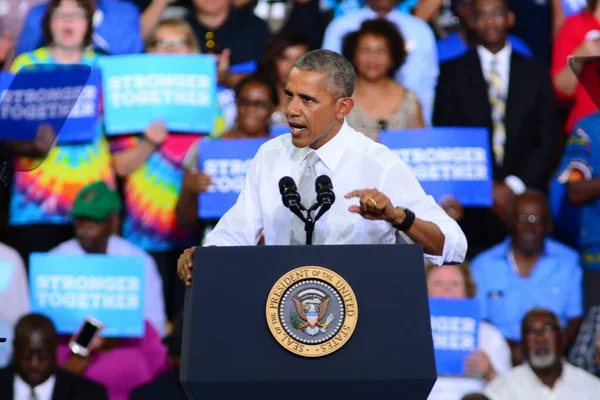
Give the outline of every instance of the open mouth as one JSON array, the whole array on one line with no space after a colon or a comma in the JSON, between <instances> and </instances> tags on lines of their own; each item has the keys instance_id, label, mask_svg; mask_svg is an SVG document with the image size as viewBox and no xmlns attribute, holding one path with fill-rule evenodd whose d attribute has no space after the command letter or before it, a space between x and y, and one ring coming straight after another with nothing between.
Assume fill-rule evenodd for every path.
<instances>
[{"instance_id":1,"label":"open mouth","mask_svg":"<svg viewBox=\"0 0 600 400\"><path fill-rule=\"evenodd\" d=\"M298 135L299 135L305 131L306 130L306 126L296 123L288 122L289 128L290 126L291 134L295 136Z\"/></svg>"}]
</instances>

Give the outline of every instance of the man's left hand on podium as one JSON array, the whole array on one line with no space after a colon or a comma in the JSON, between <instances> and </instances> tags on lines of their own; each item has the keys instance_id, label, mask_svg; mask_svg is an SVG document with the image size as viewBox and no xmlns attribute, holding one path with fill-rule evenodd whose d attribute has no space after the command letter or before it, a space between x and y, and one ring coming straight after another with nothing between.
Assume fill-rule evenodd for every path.
<instances>
[{"instance_id":1,"label":"man's left hand on podium","mask_svg":"<svg viewBox=\"0 0 600 400\"><path fill-rule=\"evenodd\" d=\"M360 200L360 206L350 206L348 211L360 214L363 218L371 220L383 220L393 224L400 224L403 222L406 215L404 209L394 206L386 195L376 189L365 189L361 190L355 190L345 195L346 198L351 198L358 197Z\"/></svg>"},{"instance_id":2,"label":"man's left hand on podium","mask_svg":"<svg viewBox=\"0 0 600 400\"><path fill-rule=\"evenodd\" d=\"M177 267L177 272L180 278L188 287L191 286L192 280L192 272L194 260L194 252L197 246L193 246L193 247L186 249L181 255L178 260Z\"/></svg>"}]
</instances>

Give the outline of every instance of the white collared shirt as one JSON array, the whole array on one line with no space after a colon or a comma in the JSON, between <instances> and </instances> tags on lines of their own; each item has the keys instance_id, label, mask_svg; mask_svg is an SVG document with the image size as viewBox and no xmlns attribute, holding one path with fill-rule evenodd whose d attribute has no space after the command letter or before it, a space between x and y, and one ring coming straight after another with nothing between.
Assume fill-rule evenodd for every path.
<instances>
[{"instance_id":1,"label":"white collared shirt","mask_svg":"<svg viewBox=\"0 0 600 400\"><path fill-rule=\"evenodd\" d=\"M106 255L129 256L139 255L144 257L145 261L144 304L144 318L148 320L163 338L166 334L166 317L163 290L163 282L154 259L145 251L120 236L112 235L109 239ZM49 252L56 254L81 255L87 254L76 238L74 238L60 244Z\"/></svg>"},{"instance_id":2,"label":"white collared shirt","mask_svg":"<svg viewBox=\"0 0 600 400\"><path fill-rule=\"evenodd\" d=\"M466 238L457 223L446 214L431 197L426 194L406 164L394 152L353 129L345 122L338 134L316 151L320 159L315 166L317 176L324 174L331 178L336 198L332 207L316 224L313 239L313 244L392 244L397 242L397 231L388 222L366 220L358 214L349 212L348 207L359 204L359 198L346 199L344 195L354 190L376 188L389 197L393 205L405 207L413 211L419 219L432 222L437 225L445 236L443 256L425 255L431 262L438 265L448 262L463 262L467 248ZM215 229L206 236L205 245L228 246L244 246L255 245L262 233L267 245L289 245L292 219L297 217L283 205L278 183L283 176L290 176L298 183L303 172L307 153L313 150L309 148L296 148L291 142L291 137L289 133L277 137L262 145L249 167L244 188L235 204L220 220Z\"/></svg>"},{"instance_id":3,"label":"white collared shirt","mask_svg":"<svg viewBox=\"0 0 600 400\"><path fill-rule=\"evenodd\" d=\"M546 386L537 376L527 363L514 368L509 372L491 382L485 390L485 394L492 400L597 400L600 395L600 379L581 369L574 366L563 360L563 373L552 388Z\"/></svg>"},{"instance_id":4,"label":"white collared shirt","mask_svg":"<svg viewBox=\"0 0 600 400\"><path fill-rule=\"evenodd\" d=\"M510 62L512 51L511 45L507 42L506 46L495 55L481 45L477 45L477 51L479 56L483 74L486 82L490 82L490 74L492 67L492 62L495 60L497 64L497 69L500 79L503 84L503 92L506 96L508 94L510 71Z\"/></svg>"},{"instance_id":5,"label":"white collared shirt","mask_svg":"<svg viewBox=\"0 0 600 400\"><path fill-rule=\"evenodd\" d=\"M13 384L13 400L31 400L31 387L16 373ZM34 389L37 400L51 400L53 394L56 378L53 374L51 377L41 384L35 387Z\"/></svg>"}]
</instances>

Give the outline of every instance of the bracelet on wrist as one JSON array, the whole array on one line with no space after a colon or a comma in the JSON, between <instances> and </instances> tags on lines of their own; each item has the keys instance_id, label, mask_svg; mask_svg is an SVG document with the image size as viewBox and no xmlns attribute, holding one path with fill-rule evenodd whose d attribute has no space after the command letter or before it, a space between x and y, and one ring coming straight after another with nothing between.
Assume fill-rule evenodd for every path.
<instances>
[{"instance_id":1,"label":"bracelet on wrist","mask_svg":"<svg viewBox=\"0 0 600 400\"><path fill-rule=\"evenodd\" d=\"M401 224L392 224L393 227L398 230L404 232L408 231L412 226L416 218L415 213L410 210L404 207L405 217Z\"/></svg>"}]
</instances>

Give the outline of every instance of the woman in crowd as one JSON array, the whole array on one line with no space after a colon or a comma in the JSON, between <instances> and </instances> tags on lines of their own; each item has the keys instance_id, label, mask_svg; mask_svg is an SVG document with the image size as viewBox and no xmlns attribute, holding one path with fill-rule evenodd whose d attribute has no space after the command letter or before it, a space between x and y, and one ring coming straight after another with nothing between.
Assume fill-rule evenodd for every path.
<instances>
[{"instance_id":1,"label":"woman in crowd","mask_svg":"<svg viewBox=\"0 0 600 400\"><path fill-rule=\"evenodd\" d=\"M576 76L568 65L567 58L571 55L580 57L600 55L600 2L596 0L588 0L586 10L566 19L559 31L554 41L551 73L554 87L559 99L574 102L569 114L565 128L565 133L570 134L579 119L597 111L598 108L583 86L578 81Z\"/></svg>"},{"instance_id":2,"label":"woman in crowd","mask_svg":"<svg viewBox=\"0 0 600 400\"><path fill-rule=\"evenodd\" d=\"M306 38L300 35L288 34L284 33L272 39L267 45L263 57L259 61L258 74L264 75L267 79L276 84L278 97L280 99L285 99L284 89L290 72L298 58L310 51L310 47ZM286 104L283 100L272 114L271 121L273 126L282 125L287 125L286 116Z\"/></svg>"},{"instance_id":3,"label":"woman in crowd","mask_svg":"<svg viewBox=\"0 0 600 400\"><path fill-rule=\"evenodd\" d=\"M156 262L162 277L166 312L169 320L183 307L184 287L181 281L176 278L176 266L179 255L183 249L198 243L201 231L179 226L176 221L175 208L180 191L183 174L182 161L190 146L199 139L200 134L168 133L163 121L155 121L140 135L136 134L116 137L110 140L115 172L118 176L124 179L123 190L125 211L122 229L123 237L147 251L152 255ZM147 46L147 53L178 54L198 54L199 50L195 37L187 22L180 20L164 20L158 24L155 30L150 36ZM218 117L217 130L222 129L223 119ZM228 66L219 65L221 69Z\"/></svg>"},{"instance_id":4,"label":"woman in crowd","mask_svg":"<svg viewBox=\"0 0 600 400\"><path fill-rule=\"evenodd\" d=\"M243 79L236 88L236 98L238 110L235 128L224 133L221 137L222 139L247 138L265 138L269 137L271 115L279 104L279 99L276 86L270 81L259 75L254 75ZM193 226L198 224L198 194L206 191L212 184L209 176L198 170L199 156L201 141L191 148L184 161L185 172L183 179L183 188L177 204L177 217L180 224ZM205 221L207 230L212 229L217 221Z\"/></svg>"},{"instance_id":5,"label":"woman in crowd","mask_svg":"<svg viewBox=\"0 0 600 400\"><path fill-rule=\"evenodd\" d=\"M485 385L496 377L511 369L511 358L509 346L499 330L485 321L481 321L479 325L478 338L478 349L472 352L470 356L465 360L465 369L468 375L464 377L438 377L428 400L458 400L468 392L482 392ZM458 299L465 298L474 298L476 294L476 287L468 265L446 265L439 267L429 263L426 267L426 276L429 297Z\"/></svg>"},{"instance_id":6,"label":"woman in crowd","mask_svg":"<svg viewBox=\"0 0 600 400\"><path fill-rule=\"evenodd\" d=\"M105 386L107 390L109 400L129 400L130 394L134 388L152 381L170 370L167 348L150 322L145 322L144 336L140 338L104 338L100 337L92 344L90 354L86 357L75 354L70 350L68 343L70 338L66 336L60 337L57 352L57 363L64 369L72 373L97 382Z\"/></svg>"},{"instance_id":7,"label":"woman in crowd","mask_svg":"<svg viewBox=\"0 0 600 400\"><path fill-rule=\"evenodd\" d=\"M404 40L394 24L384 19L364 21L359 31L348 34L343 40L343 55L352 62L357 72L357 78L354 96L354 108L347 118L349 125L373 139L378 141L378 135L381 130L397 130L409 128L419 128L424 126L420 105L416 94L402 86L394 80L395 73L403 64L407 56Z\"/></svg>"},{"instance_id":8,"label":"woman in crowd","mask_svg":"<svg viewBox=\"0 0 600 400\"><path fill-rule=\"evenodd\" d=\"M73 237L73 229L68 214L78 192L89 183L101 180L114 187L114 176L111 164L109 147L102 131L102 120L98 118L95 138L88 143L52 145L56 136L51 127L49 132L44 131L38 138L47 139L44 152L36 143L14 143L12 147L17 156L15 162L15 171L12 187L12 196L10 204L9 223L12 228L11 236L15 241L14 245L28 264L30 252L44 252ZM46 41L49 45L18 56L11 67L11 72L16 73L23 67L38 64L85 64L93 67L97 64L99 56L91 50L86 50L91 43L94 11L90 2L83 0L50 0L43 21L43 29Z\"/></svg>"}]
</instances>

